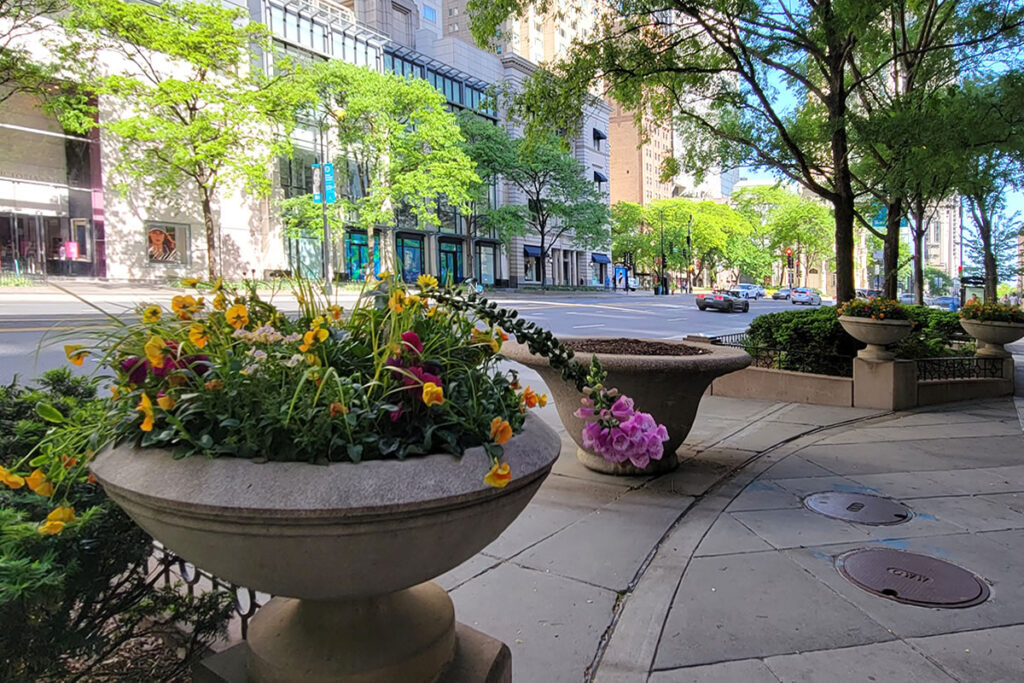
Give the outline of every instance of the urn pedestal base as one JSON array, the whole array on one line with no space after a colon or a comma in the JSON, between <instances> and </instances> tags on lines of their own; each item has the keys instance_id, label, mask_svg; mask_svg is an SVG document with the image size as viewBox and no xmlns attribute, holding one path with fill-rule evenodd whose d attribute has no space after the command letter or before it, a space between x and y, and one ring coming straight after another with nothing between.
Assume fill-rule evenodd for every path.
<instances>
[{"instance_id":1,"label":"urn pedestal base","mask_svg":"<svg viewBox=\"0 0 1024 683\"><path fill-rule=\"evenodd\" d=\"M461 623L455 623L456 643L455 656L439 678L437 683L511 683L511 654L508 646L500 641ZM246 670L246 663L249 656L249 643L242 642L224 651L206 658L197 664L193 673L193 683L250 683Z\"/></svg>"}]
</instances>

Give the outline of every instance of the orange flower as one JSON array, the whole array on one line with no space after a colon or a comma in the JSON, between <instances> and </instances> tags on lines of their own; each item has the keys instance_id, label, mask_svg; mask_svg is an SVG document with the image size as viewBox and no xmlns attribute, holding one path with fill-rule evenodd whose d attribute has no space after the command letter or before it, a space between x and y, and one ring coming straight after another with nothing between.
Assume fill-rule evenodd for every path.
<instances>
[{"instance_id":1,"label":"orange flower","mask_svg":"<svg viewBox=\"0 0 1024 683\"><path fill-rule=\"evenodd\" d=\"M142 315L142 321L148 324L157 322L160 320L162 312L160 307L156 305L150 305L143 310Z\"/></svg>"},{"instance_id":2,"label":"orange flower","mask_svg":"<svg viewBox=\"0 0 1024 683\"><path fill-rule=\"evenodd\" d=\"M203 298L197 299L190 295L178 295L172 298L171 307L173 312L177 313L178 317L182 320L188 320L203 307L205 303Z\"/></svg>"},{"instance_id":3,"label":"orange flower","mask_svg":"<svg viewBox=\"0 0 1024 683\"><path fill-rule=\"evenodd\" d=\"M342 306L333 305L328 307L331 317L335 320L340 320L342 316L343 310Z\"/></svg>"},{"instance_id":4,"label":"orange flower","mask_svg":"<svg viewBox=\"0 0 1024 683\"><path fill-rule=\"evenodd\" d=\"M24 480L32 491L44 497L50 497L53 493L54 489L52 483L46 480L46 476L40 469L36 469Z\"/></svg>"},{"instance_id":5,"label":"orange flower","mask_svg":"<svg viewBox=\"0 0 1024 683\"><path fill-rule=\"evenodd\" d=\"M504 342L504 341L508 341L509 337L509 335L504 331L499 328L498 331L497 329L501 341Z\"/></svg>"},{"instance_id":6,"label":"orange flower","mask_svg":"<svg viewBox=\"0 0 1024 683\"><path fill-rule=\"evenodd\" d=\"M4 467L0 466L0 481L9 487L9 488L16 489L22 488L26 483L24 478L16 474L10 472Z\"/></svg>"},{"instance_id":7,"label":"orange flower","mask_svg":"<svg viewBox=\"0 0 1024 683\"><path fill-rule=\"evenodd\" d=\"M65 354L68 361L77 366L82 366L85 356L89 355L89 352L85 350L85 346L75 344L77 345L65 345L64 348Z\"/></svg>"},{"instance_id":8,"label":"orange flower","mask_svg":"<svg viewBox=\"0 0 1024 683\"><path fill-rule=\"evenodd\" d=\"M332 418L347 414L349 412L347 407L343 404L339 402L332 402L329 406L329 413Z\"/></svg>"},{"instance_id":9,"label":"orange flower","mask_svg":"<svg viewBox=\"0 0 1024 683\"><path fill-rule=\"evenodd\" d=\"M207 390L217 390L222 389L223 385L222 381L218 379L207 381L204 385Z\"/></svg>"},{"instance_id":10,"label":"orange flower","mask_svg":"<svg viewBox=\"0 0 1024 683\"><path fill-rule=\"evenodd\" d=\"M239 329L246 326L249 322L249 318L247 308L242 304L236 304L228 308L225 314L225 319L234 329Z\"/></svg>"},{"instance_id":11,"label":"orange flower","mask_svg":"<svg viewBox=\"0 0 1024 683\"><path fill-rule=\"evenodd\" d=\"M154 415L152 401L144 391L141 396L140 402L136 409L144 414L144 418L140 426L141 431L152 431L154 424Z\"/></svg>"},{"instance_id":12,"label":"orange flower","mask_svg":"<svg viewBox=\"0 0 1024 683\"><path fill-rule=\"evenodd\" d=\"M400 290L394 290L389 297L388 306L393 313L398 314L402 313L404 309L405 298Z\"/></svg>"},{"instance_id":13,"label":"orange flower","mask_svg":"<svg viewBox=\"0 0 1024 683\"><path fill-rule=\"evenodd\" d=\"M528 386L527 386L520 398L521 402L528 408L535 408L538 404L538 395Z\"/></svg>"},{"instance_id":14,"label":"orange flower","mask_svg":"<svg viewBox=\"0 0 1024 683\"><path fill-rule=\"evenodd\" d=\"M227 308L227 299L222 291L218 291L213 301L213 307L215 310L222 311Z\"/></svg>"},{"instance_id":15,"label":"orange flower","mask_svg":"<svg viewBox=\"0 0 1024 683\"><path fill-rule=\"evenodd\" d=\"M542 408L546 406L548 398L546 394L541 394L537 396L538 402L538 406Z\"/></svg>"},{"instance_id":16,"label":"orange flower","mask_svg":"<svg viewBox=\"0 0 1024 683\"><path fill-rule=\"evenodd\" d=\"M73 508L62 506L56 508L48 514L45 522L38 528L38 532L42 535L52 535L60 533L68 523L74 521L75 517Z\"/></svg>"},{"instance_id":17,"label":"orange flower","mask_svg":"<svg viewBox=\"0 0 1024 683\"><path fill-rule=\"evenodd\" d=\"M484 483L496 488L504 488L509 482L511 478L510 466L506 463L495 463L484 479Z\"/></svg>"},{"instance_id":18,"label":"orange flower","mask_svg":"<svg viewBox=\"0 0 1024 683\"><path fill-rule=\"evenodd\" d=\"M444 397L443 388L432 382L427 382L423 384L422 393L422 400L428 407L432 405L440 405L444 403Z\"/></svg>"},{"instance_id":19,"label":"orange flower","mask_svg":"<svg viewBox=\"0 0 1024 683\"><path fill-rule=\"evenodd\" d=\"M157 403L162 410L169 411L175 407L176 403L175 399L169 395L165 395L157 397Z\"/></svg>"},{"instance_id":20,"label":"orange flower","mask_svg":"<svg viewBox=\"0 0 1024 683\"><path fill-rule=\"evenodd\" d=\"M492 441L500 445L507 443L513 437L513 432L510 424L506 421L499 417L495 417L491 422L490 437Z\"/></svg>"}]
</instances>

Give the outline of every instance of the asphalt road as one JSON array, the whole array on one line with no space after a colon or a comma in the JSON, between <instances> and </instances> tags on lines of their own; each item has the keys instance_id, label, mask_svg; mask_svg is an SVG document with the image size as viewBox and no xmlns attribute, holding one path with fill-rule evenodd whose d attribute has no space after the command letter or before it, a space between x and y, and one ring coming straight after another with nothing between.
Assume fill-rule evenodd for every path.
<instances>
[{"instance_id":1,"label":"asphalt road","mask_svg":"<svg viewBox=\"0 0 1024 683\"><path fill-rule=\"evenodd\" d=\"M696 308L693 295L679 294L657 298L647 293L616 293L566 296L536 292L507 295L498 294L493 297L501 306L516 308L522 317L535 322L561 335L617 337L622 336L662 339L681 339L690 334L713 336L744 331L755 317L766 313L797 308L787 301L751 300L749 313L722 313L710 310L702 312ZM8 301L0 312L0 383L9 383L16 374L23 380L36 376L44 370L66 364L62 347L63 343L72 343L75 330L103 319L82 305L70 304L51 305L29 302L21 303ZM80 371L92 371L96 368L87 360ZM107 309L118 313L116 305Z\"/></svg>"}]
</instances>

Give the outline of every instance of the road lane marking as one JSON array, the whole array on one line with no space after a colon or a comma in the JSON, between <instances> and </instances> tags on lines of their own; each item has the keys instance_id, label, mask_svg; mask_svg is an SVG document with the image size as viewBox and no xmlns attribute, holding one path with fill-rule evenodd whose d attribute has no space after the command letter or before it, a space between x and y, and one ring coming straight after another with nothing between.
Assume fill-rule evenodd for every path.
<instances>
[{"instance_id":1,"label":"road lane marking","mask_svg":"<svg viewBox=\"0 0 1024 683\"><path fill-rule=\"evenodd\" d=\"M604 327L604 324L592 324L588 325L581 325L573 326L573 329L580 329L597 328Z\"/></svg>"}]
</instances>

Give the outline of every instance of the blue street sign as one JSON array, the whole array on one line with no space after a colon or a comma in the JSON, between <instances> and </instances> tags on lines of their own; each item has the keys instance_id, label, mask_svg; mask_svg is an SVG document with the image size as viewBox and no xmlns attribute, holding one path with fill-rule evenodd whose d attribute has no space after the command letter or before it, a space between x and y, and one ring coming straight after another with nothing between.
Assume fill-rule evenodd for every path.
<instances>
[{"instance_id":1,"label":"blue street sign","mask_svg":"<svg viewBox=\"0 0 1024 683\"><path fill-rule=\"evenodd\" d=\"M336 191L334 171L332 163L323 164L323 173L325 201L329 204L332 204L336 202Z\"/></svg>"},{"instance_id":2,"label":"blue street sign","mask_svg":"<svg viewBox=\"0 0 1024 683\"><path fill-rule=\"evenodd\" d=\"M877 229L883 229L887 227L887 207L882 206L878 214L873 217L872 222L872 226ZM909 224L905 216L900 219L900 228L906 228Z\"/></svg>"},{"instance_id":3,"label":"blue street sign","mask_svg":"<svg viewBox=\"0 0 1024 683\"><path fill-rule=\"evenodd\" d=\"M313 201L318 204L322 202L321 185L321 164L312 164L313 180Z\"/></svg>"}]
</instances>

